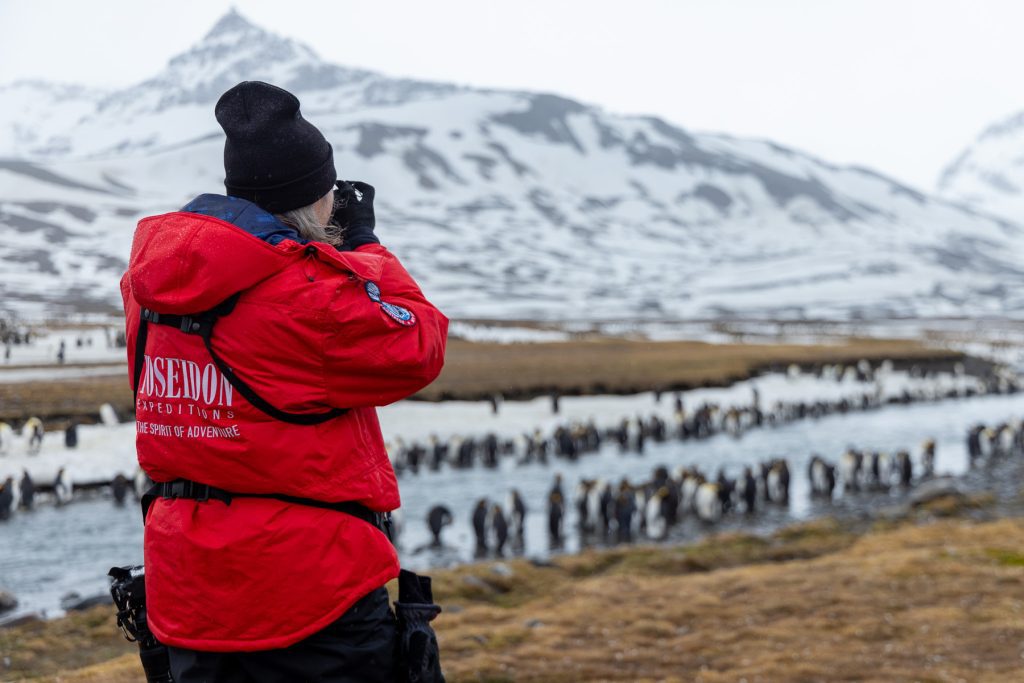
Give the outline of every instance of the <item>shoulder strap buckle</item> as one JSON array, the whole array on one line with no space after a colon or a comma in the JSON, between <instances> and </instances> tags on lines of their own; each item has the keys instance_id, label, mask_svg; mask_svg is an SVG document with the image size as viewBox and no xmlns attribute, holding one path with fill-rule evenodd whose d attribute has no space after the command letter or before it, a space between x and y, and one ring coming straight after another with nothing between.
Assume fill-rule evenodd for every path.
<instances>
[{"instance_id":1,"label":"shoulder strap buckle","mask_svg":"<svg viewBox=\"0 0 1024 683\"><path fill-rule=\"evenodd\" d=\"M205 337L212 333L212 327L218 316L211 313L206 313L198 315L189 315L181 316L179 326L179 330L187 334L196 335Z\"/></svg>"}]
</instances>

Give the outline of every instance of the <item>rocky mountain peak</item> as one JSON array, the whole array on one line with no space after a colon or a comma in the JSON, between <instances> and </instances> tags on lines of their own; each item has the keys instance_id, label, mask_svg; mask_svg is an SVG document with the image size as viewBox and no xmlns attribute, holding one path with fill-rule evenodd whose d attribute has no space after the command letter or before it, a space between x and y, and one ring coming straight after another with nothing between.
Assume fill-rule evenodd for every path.
<instances>
[{"instance_id":1,"label":"rocky mountain peak","mask_svg":"<svg viewBox=\"0 0 1024 683\"><path fill-rule=\"evenodd\" d=\"M365 78L369 73L344 68L326 63L307 45L271 32L251 22L233 8L217 21L201 40L170 60L163 71L132 88L113 94L100 104L100 110L119 110L134 116L156 113L178 106L192 104L209 105L234 84L247 80L264 80L296 92L324 89Z\"/></svg>"},{"instance_id":2,"label":"rocky mountain peak","mask_svg":"<svg viewBox=\"0 0 1024 683\"><path fill-rule=\"evenodd\" d=\"M232 36L243 35L249 33L264 33L263 29L254 24L242 15L235 7L231 7L228 12L217 21L204 37L203 40L221 39L226 36Z\"/></svg>"},{"instance_id":3,"label":"rocky mountain peak","mask_svg":"<svg viewBox=\"0 0 1024 683\"><path fill-rule=\"evenodd\" d=\"M201 75L216 78L218 74L226 71L263 70L277 66L293 66L301 64L313 67L320 66L322 62L313 50L305 45L266 30L252 23L233 8L213 25L210 31L201 40L186 51L172 58L168 65L168 71L179 71L187 84L192 76Z\"/></svg>"}]
</instances>

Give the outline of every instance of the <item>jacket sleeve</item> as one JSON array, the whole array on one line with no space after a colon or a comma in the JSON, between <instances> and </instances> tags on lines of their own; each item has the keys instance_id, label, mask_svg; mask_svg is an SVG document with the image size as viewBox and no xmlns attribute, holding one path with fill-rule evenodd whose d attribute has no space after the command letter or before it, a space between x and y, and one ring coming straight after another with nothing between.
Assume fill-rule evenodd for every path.
<instances>
[{"instance_id":1,"label":"jacket sleeve","mask_svg":"<svg viewBox=\"0 0 1024 683\"><path fill-rule=\"evenodd\" d=\"M325 367L328 404L339 407L383 406L413 394L431 383L439 374L443 366L449 320L426 299L416 283L394 255L378 244L367 244L357 250L382 256L384 261L379 281L371 283L357 283L358 287L348 288L331 303L332 322L325 343ZM411 318L403 320L405 312L411 313Z\"/></svg>"}]
</instances>

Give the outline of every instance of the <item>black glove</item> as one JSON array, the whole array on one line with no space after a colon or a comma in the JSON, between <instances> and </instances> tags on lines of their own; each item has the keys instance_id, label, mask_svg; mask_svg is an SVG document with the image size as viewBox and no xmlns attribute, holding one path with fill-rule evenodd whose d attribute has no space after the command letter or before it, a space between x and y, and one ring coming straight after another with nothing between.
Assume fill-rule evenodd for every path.
<instances>
[{"instance_id":1,"label":"black glove","mask_svg":"<svg viewBox=\"0 0 1024 683\"><path fill-rule=\"evenodd\" d=\"M349 251L363 245L380 242L374 233L375 221L373 202L375 191L372 185L358 181L345 181L339 180L337 184L332 222L343 230L342 236L343 242L338 250Z\"/></svg>"}]
</instances>

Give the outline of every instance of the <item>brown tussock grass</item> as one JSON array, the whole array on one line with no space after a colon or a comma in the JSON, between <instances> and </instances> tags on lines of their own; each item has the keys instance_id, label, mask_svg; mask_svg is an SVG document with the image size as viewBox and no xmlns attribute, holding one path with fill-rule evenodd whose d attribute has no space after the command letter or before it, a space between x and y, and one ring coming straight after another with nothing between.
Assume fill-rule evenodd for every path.
<instances>
[{"instance_id":1,"label":"brown tussock grass","mask_svg":"<svg viewBox=\"0 0 1024 683\"><path fill-rule=\"evenodd\" d=\"M843 549L811 558L673 575L652 575L639 570L588 577L510 609L475 606L444 616L439 624L450 681L509 680L519 681L644 680L728 681L1021 680L1024 669L1024 570L1017 564L1024 541L1024 521L1014 519L982 524L948 521L869 534Z\"/></svg>"},{"instance_id":2,"label":"brown tussock grass","mask_svg":"<svg viewBox=\"0 0 1024 683\"><path fill-rule=\"evenodd\" d=\"M49 423L47 427L54 427L54 421L64 425L67 417L98 417L100 406L104 403L111 403L121 418L134 413L134 403L126 371L122 374L61 380L18 383L0 383L0 420L19 422L31 416L37 416Z\"/></svg>"},{"instance_id":3,"label":"brown tussock grass","mask_svg":"<svg viewBox=\"0 0 1024 683\"><path fill-rule=\"evenodd\" d=\"M849 363L864 359L950 361L962 358L962 354L928 347L914 340L850 339L833 345L739 344L713 344L690 341L653 342L611 338L597 338L567 342L507 345L449 340L445 370L437 381L420 394L425 398L483 398L500 391L507 397L530 397L553 391L572 394L629 393L658 389L679 389L726 384L749 377L764 368L794 364L813 366L830 363Z\"/></svg>"}]
</instances>

